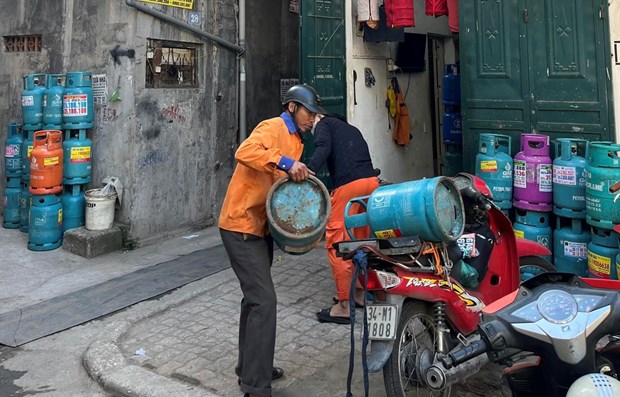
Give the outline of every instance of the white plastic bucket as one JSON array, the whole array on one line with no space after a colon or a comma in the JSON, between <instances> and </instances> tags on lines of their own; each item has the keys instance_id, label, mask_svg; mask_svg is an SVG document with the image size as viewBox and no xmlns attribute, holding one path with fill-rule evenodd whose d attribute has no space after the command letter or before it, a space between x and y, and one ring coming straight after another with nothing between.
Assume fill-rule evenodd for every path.
<instances>
[{"instance_id":1,"label":"white plastic bucket","mask_svg":"<svg viewBox=\"0 0 620 397\"><path fill-rule=\"evenodd\" d=\"M105 230L113 227L115 208L115 203L117 195L114 191L106 195L101 194L102 189L90 189L85 192L85 228L88 230Z\"/></svg>"}]
</instances>

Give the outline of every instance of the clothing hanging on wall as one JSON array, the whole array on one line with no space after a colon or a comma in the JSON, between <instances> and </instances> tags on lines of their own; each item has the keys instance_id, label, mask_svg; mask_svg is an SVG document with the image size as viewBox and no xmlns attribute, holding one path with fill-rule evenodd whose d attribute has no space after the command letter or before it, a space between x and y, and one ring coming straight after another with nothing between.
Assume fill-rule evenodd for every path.
<instances>
[{"instance_id":1,"label":"clothing hanging on wall","mask_svg":"<svg viewBox=\"0 0 620 397\"><path fill-rule=\"evenodd\" d=\"M448 15L448 9L447 0L426 0L426 15L436 17L444 15Z\"/></svg>"},{"instance_id":2,"label":"clothing hanging on wall","mask_svg":"<svg viewBox=\"0 0 620 397\"><path fill-rule=\"evenodd\" d=\"M459 33L459 12L458 0L447 0L448 12L448 22L450 31L454 33Z\"/></svg>"},{"instance_id":3,"label":"clothing hanging on wall","mask_svg":"<svg viewBox=\"0 0 620 397\"><path fill-rule=\"evenodd\" d=\"M379 6L379 25L377 29L372 29L368 26L364 24L363 39L366 42L401 42L405 41L405 35L404 28L388 28L386 24L386 14L384 5Z\"/></svg>"},{"instance_id":4,"label":"clothing hanging on wall","mask_svg":"<svg viewBox=\"0 0 620 397\"><path fill-rule=\"evenodd\" d=\"M384 0L384 2L386 13L387 28L414 27L415 25L413 0Z\"/></svg>"},{"instance_id":5,"label":"clothing hanging on wall","mask_svg":"<svg viewBox=\"0 0 620 397\"><path fill-rule=\"evenodd\" d=\"M396 113L394 117L394 126L392 130L392 139L399 145L404 146L410 143L411 135L409 130L410 126L409 113L404 97L399 87L398 80L394 77L392 80L391 85L394 91L396 98Z\"/></svg>"},{"instance_id":6,"label":"clothing hanging on wall","mask_svg":"<svg viewBox=\"0 0 620 397\"><path fill-rule=\"evenodd\" d=\"M357 0L357 10L358 14L357 16L358 22L364 22L366 26L372 29L377 29L379 26L379 0Z\"/></svg>"}]
</instances>

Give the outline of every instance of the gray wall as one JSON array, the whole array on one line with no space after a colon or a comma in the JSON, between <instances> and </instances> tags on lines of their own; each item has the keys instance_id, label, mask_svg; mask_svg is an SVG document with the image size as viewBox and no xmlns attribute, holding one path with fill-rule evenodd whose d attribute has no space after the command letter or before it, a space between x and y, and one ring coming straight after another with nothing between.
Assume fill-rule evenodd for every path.
<instances>
[{"instance_id":1,"label":"gray wall","mask_svg":"<svg viewBox=\"0 0 620 397\"><path fill-rule=\"evenodd\" d=\"M43 34L43 51L39 53L5 53L4 46L0 47L0 140L4 145L7 123L21 123L21 106L22 76L31 73L63 73L69 71L87 71L108 76L108 98L119 83L122 101L96 105L95 127L87 133L93 141L93 181L87 188L99 187L102 179L108 175L118 177L125 187L122 205L115 219L130 226L130 237L140 244L148 244L163 238L217 223L221 203L234 167L234 152L238 146L238 62L234 53L130 8L122 0L0 0L0 36ZM288 2L277 0L247 1L247 49L246 56L247 88L247 134L263 119L275 116L281 113L279 79L299 76L298 44L299 15L288 11ZM199 43L199 89L145 89L146 47L147 38ZM194 11L202 14L202 30L237 44L238 23L236 0L194 0ZM133 49L137 53L134 59L120 58L120 65L114 63L109 51L119 44L122 49ZM188 10L140 3L171 15L180 20L187 21ZM4 161L0 166L0 181L4 181ZM5 184L0 182L0 198Z\"/></svg>"}]
</instances>

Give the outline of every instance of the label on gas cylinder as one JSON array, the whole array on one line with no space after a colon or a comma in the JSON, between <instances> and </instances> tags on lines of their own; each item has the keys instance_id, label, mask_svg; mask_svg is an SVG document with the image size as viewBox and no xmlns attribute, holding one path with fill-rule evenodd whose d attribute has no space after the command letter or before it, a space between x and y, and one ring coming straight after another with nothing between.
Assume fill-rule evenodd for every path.
<instances>
[{"instance_id":1,"label":"label on gas cylinder","mask_svg":"<svg viewBox=\"0 0 620 397\"><path fill-rule=\"evenodd\" d=\"M588 254L588 271L598 277L605 278L610 278L611 262L611 258L599 255L589 251Z\"/></svg>"},{"instance_id":2,"label":"label on gas cylinder","mask_svg":"<svg viewBox=\"0 0 620 397\"><path fill-rule=\"evenodd\" d=\"M63 209L61 209L63 208L59 209L58 214L58 219L57 223L60 224L62 223L63 217Z\"/></svg>"},{"instance_id":3,"label":"label on gas cylinder","mask_svg":"<svg viewBox=\"0 0 620 397\"><path fill-rule=\"evenodd\" d=\"M584 258L584 259L588 256L587 243L574 242L568 241L563 241L564 251L564 256L574 258Z\"/></svg>"},{"instance_id":4,"label":"label on gas cylinder","mask_svg":"<svg viewBox=\"0 0 620 397\"><path fill-rule=\"evenodd\" d=\"M70 153L70 163L85 163L90 162L91 153L91 149L90 145L85 147L72 147Z\"/></svg>"},{"instance_id":5,"label":"label on gas cylinder","mask_svg":"<svg viewBox=\"0 0 620 397\"><path fill-rule=\"evenodd\" d=\"M577 186L577 176L576 167L565 166L553 165L553 183L557 184L566 185Z\"/></svg>"},{"instance_id":6,"label":"label on gas cylinder","mask_svg":"<svg viewBox=\"0 0 620 397\"><path fill-rule=\"evenodd\" d=\"M390 229L388 230L376 231L374 235L378 238L385 239L389 238L402 237L402 232L398 229Z\"/></svg>"},{"instance_id":7,"label":"label on gas cylinder","mask_svg":"<svg viewBox=\"0 0 620 397\"><path fill-rule=\"evenodd\" d=\"M497 161L495 160L489 160L487 161L481 161L480 164L480 168L481 172L497 172L498 170Z\"/></svg>"},{"instance_id":8,"label":"label on gas cylinder","mask_svg":"<svg viewBox=\"0 0 620 397\"><path fill-rule=\"evenodd\" d=\"M538 178L539 184L538 182L540 192L552 192L553 173L552 164L538 164Z\"/></svg>"},{"instance_id":9,"label":"label on gas cylinder","mask_svg":"<svg viewBox=\"0 0 620 397\"><path fill-rule=\"evenodd\" d=\"M63 117L79 117L88 115L88 98L87 94L81 94L67 95L65 94L63 98Z\"/></svg>"},{"instance_id":10,"label":"label on gas cylinder","mask_svg":"<svg viewBox=\"0 0 620 397\"><path fill-rule=\"evenodd\" d=\"M527 165L526 161L520 160L514 160L513 186L519 188L527 188L527 173L526 171Z\"/></svg>"},{"instance_id":11,"label":"label on gas cylinder","mask_svg":"<svg viewBox=\"0 0 620 397\"><path fill-rule=\"evenodd\" d=\"M24 95L26 96L22 96L22 106L25 107L34 106L34 96L30 95Z\"/></svg>"},{"instance_id":12,"label":"label on gas cylinder","mask_svg":"<svg viewBox=\"0 0 620 397\"><path fill-rule=\"evenodd\" d=\"M33 146L31 145L29 145L27 149L27 157L30 158L31 158L31 154L33 150Z\"/></svg>"},{"instance_id":13,"label":"label on gas cylinder","mask_svg":"<svg viewBox=\"0 0 620 397\"><path fill-rule=\"evenodd\" d=\"M20 155L20 147L21 146L17 145L10 144L5 147L5 157L11 158Z\"/></svg>"},{"instance_id":14,"label":"label on gas cylinder","mask_svg":"<svg viewBox=\"0 0 620 397\"><path fill-rule=\"evenodd\" d=\"M59 164L59 157L57 156L53 156L55 157L50 157L44 158L44 166L51 166Z\"/></svg>"},{"instance_id":15,"label":"label on gas cylinder","mask_svg":"<svg viewBox=\"0 0 620 397\"><path fill-rule=\"evenodd\" d=\"M521 238L523 239L525 238L524 231L518 230L514 230L514 233L517 238Z\"/></svg>"}]
</instances>

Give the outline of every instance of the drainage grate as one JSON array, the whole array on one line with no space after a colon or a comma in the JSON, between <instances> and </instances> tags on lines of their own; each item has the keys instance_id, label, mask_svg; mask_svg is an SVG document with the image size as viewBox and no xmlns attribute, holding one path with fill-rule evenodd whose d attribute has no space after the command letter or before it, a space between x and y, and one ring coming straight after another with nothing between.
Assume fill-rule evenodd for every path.
<instances>
[{"instance_id":1,"label":"drainage grate","mask_svg":"<svg viewBox=\"0 0 620 397\"><path fill-rule=\"evenodd\" d=\"M42 35L23 35L19 36L4 36L5 52L41 52L42 46Z\"/></svg>"}]
</instances>

